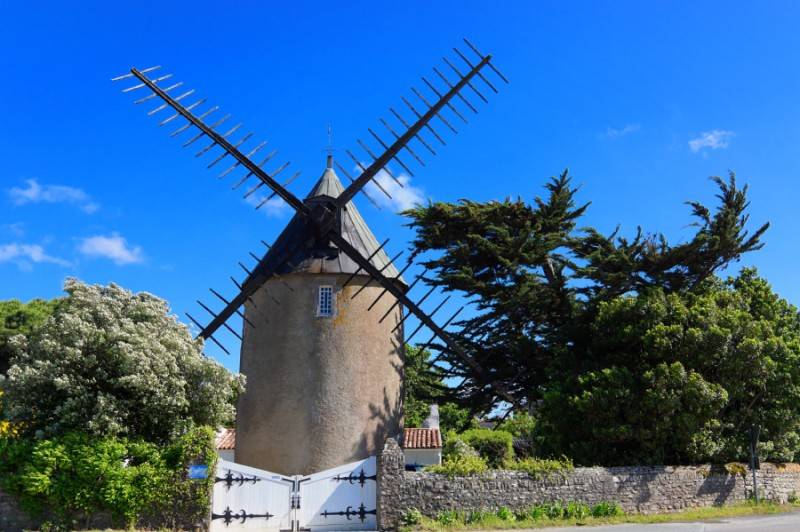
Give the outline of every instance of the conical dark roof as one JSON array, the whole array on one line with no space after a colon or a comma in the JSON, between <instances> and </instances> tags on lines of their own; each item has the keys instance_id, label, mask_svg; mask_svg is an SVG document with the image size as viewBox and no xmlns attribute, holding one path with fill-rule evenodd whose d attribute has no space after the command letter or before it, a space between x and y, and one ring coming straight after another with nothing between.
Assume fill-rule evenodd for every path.
<instances>
[{"instance_id":1,"label":"conical dark roof","mask_svg":"<svg viewBox=\"0 0 800 532\"><path fill-rule=\"evenodd\" d=\"M325 249L305 247L293 256L289 263L277 268L279 274L294 272L317 273L355 273L359 266L348 256L329 244ZM379 243L351 200L342 210L340 219L342 236L365 257L370 257L379 247ZM302 217L297 213L277 239L267 255L267 263L276 262L288 245L295 245L298 239L302 239L307 233ZM336 198L343 192L344 187L333 169L328 166L307 197L307 200L324 197ZM397 268L392 264L384 250L380 250L370 259L371 263L387 277L394 278L399 275ZM361 274L366 275L362 270Z\"/></svg>"}]
</instances>

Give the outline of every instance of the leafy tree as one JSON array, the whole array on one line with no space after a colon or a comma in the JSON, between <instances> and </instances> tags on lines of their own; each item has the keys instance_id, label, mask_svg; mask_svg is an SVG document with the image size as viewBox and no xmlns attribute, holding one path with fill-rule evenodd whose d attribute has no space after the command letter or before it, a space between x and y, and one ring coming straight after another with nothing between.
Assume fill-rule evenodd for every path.
<instances>
[{"instance_id":1,"label":"leafy tree","mask_svg":"<svg viewBox=\"0 0 800 532\"><path fill-rule=\"evenodd\" d=\"M3 394L2 385L5 378L5 374L8 369L11 355L11 349L9 342L11 337L20 334L27 336L37 327L42 325L53 312L59 303L58 299L47 301L40 299L34 299L27 303L23 303L17 300L0 301L0 437L17 432L14 426L6 420L3 405Z\"/></svg>"},{"instance_id":2,"label":"leafy tree","mask_svg":"<svg viewBox=\"0 0 800 532\"><path fill-rule=\"evenodd\" d=\"M406 345L405 349L404 372L404 397L403 410L405 427L419 427L429 414L430 404L437 401L441 397L444 387L441 376L435 368L429 369L427 364L430 356L429 351Z\"/></svg>"},{"instance_id":3,"label":"leafy tree","mask_svg":"<svg viewBox=\"0 0 800 532\"><path fill-rule=\"evenodd\" d=\"M710 354L707 368L687 363L697 352L668 355L674 346L663 347L662 358L642 365L625 358L612 338L627 332L629 343L648 332L648 298L663 298L675 305L706 293L716 282L713 275L750 251L760 249L767 223L749 232L747 187L738 187L733 173L728 180L712 178L719 190L714 209L689 201L696 231L688 241L673 245L661 234L645 233L640 227L632 239L621 236L618 230L607 236L592 228L577 229L589 204L577 204L577 191L566 171L546 184L548 195L527 205L522 199L484 202L432 203L405 212L417 234L413 244L415 256L424 254L423 264L432 272L427 281L448 291L455 291L476 302L477 314L463 322L457 341L480 360L480 371L465 364L443 345L432 345L449 365L442 376L463 379L463 384L446 395L475 411L490 411L500 402L489 383L500 382L515 398L519 410L551 411L553 419L539 430L550 430L556 456L569 447L578 461L597 462L592 453L601 441L607 445L605 461L649 460L690 460L702 456L722 456L723 449L714 450L713 437L730 422L724 415L734 402L727 383L704 372L721 363ZM661 411L682 412L645 434L651 420ZM690 443L696 450L682 454L674 450ZM612 309L633 304L633 308L611 314ZM738 338L745 333L732 327L731 334Z\"/></svg>"},{"instance_id":4,"label":"leafy tree","mask_svg":"<svg viewBox=\"0 0 800 532\"><path fill-rule=\"evenodd\" d=\"M514 438L513 442L515 455L519 458L535 457L541 450L543 446L539 440L541 431L537 428L538 422L536 417L527 412L521 411L511 412L512 416L508 417L500 422L495 428L501 430L511 433Z\"/></svg>"},{"instance_id":5,"label":"leafy tree","mask_svg":"<svg viewBox=\"0 0 800 532\"><path fill-rule=\"evenodd\" d=\"M48 301L40 299L34 299L27 303L23 303L17 300L0 301L0 375L4 375L8 369L11 352L9 341L11 337L20 334L27 336L37 327L43 324L48 317L52 315L59 303L59 299Z\"/></svg>"},{"instance_id":6,"label":"leafy tree","mask_svg":"<svg viewBox=\"0 0 800 532\"><path fill-rule=\"evenodd\" d=\"M430 351L406 345L404 368L404 424L408 427L419 427L428 416L430 411L430 406L433 402L439 405L440 427L443 433L449 430L462 431L476 427L477 423L473 415L470 411L444 399L444 393L447 388L443 381L442 370L436 366L429 367L430 357Z\"/></svg>"},{"instance_id":7,"label":"leafy tree","mask_svg":"<svg viewBox=\"0 0 800 532\"><path fill-rule=\"evenodd\" d=\"M595 367L563 380L547 392L541 414L543 442L551 452L566 452L584 462L592 458L602 463L668 463L741 460L747 456L748 430L753 424L762 427L760 452L763 458L780 461L793 461L800 450L800 316L797 309L773 293L768 284L751 269L744 269L739 276L725 281L709 280L702 289L685 295L667 294L659 287L635 296L623 296L602 305L594 322L591 350L604 356L593 361Z\"/></svg>"},{"instance_id":8,"label":"leafy tree","mask_svg":"<svg viewBox=\"0 0 800 532\"><path fill-rule=\"evenodd\" d=\"M88 285L70 278L65 284L66 297L57 307L52 317L28 337L17 335L9 341L13 352L5 386L7 415L28 431L47 436L79 431L94 435L140 437L148 440L165 441L184 433L194 424L216 426L231 418L233 411L230 399L243 388L243 378L229 373L224 367L202 355L203 341L193 339L187 328L172 315L166 302L148 293L133 293L113 284L108 286Z\"/></svg>"}]
</instances>

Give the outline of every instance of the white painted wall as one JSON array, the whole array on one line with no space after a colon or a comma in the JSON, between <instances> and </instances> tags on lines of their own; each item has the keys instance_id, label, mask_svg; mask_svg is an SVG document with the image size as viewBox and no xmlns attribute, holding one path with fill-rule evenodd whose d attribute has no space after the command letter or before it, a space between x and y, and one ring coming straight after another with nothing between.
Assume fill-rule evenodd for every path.
<instances>
[{"instance_id":1,"label":"white painted wall","mask_svg":"<svg viewBox=\"0 0 800 532\"><path fill-rule=\"evenodd\" d=\"M220 450L218 449L217 451L220 459L230 462L235 462L235 452L233 449L225 450Z\"/></svg>"},{"instance_id":2,"label":"white painted wall","mask_svg":"<svg viewBox=\"0 0 800 532\"><path fill-rule=\"evenodd\" d=\"M404 449L405 461L405 465L418 465L422 466L427 465L437 465L441 463L441 449Z\"/></svg>"}]
</instances>

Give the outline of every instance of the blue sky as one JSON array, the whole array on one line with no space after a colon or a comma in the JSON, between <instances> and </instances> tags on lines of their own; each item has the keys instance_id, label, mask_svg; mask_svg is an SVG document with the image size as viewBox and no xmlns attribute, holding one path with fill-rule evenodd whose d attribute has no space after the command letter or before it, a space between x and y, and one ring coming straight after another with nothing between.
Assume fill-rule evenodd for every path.
<instances>
[{"instance_id":1,"label":"blue sky","mask_svg":"<svg viewBox=\"0 0 800 532\"><path fill-rule=\"evenodd\" d=\"M216 2L23 3L0 0L0 124L0 298L55 297L67 276L150 291L169 300L175 311L201 314L193 300L207 297L207 286L233 293L227 276L239 273L236 260L248 261L247 251L261 252L259 239L272 240L288 221L289 211L277 204L258 213L222 180L204 167L212 158L197 159L151 117L108 79L133 67L160 66L253 131L302 173L290 190L303 196L323 170L327 123L332 123L335 147L357 150L356 138L364 139L410 89L466 36L490 54L511 81L473 118L454 135L439 127L449 143L410 179L407 200L499 199L510 195L533 199L547 178L568 166L582 189L579 197L593 202L584 222L610 232L618 223L628 235L639 225L677 241L690 235L687 199L711 202L715 189L707 177L733 170L750 186L752 224L771 221L765 248L742 261L757 266L783 296L799 304L797 224L800 71L798 67L800 4L787 2L504 2L492 7L486 2ZM360 198L359 207L379 239L391 237L391 251L405 249L410 236L391 206L379 211ZM219 357L235 370L238 357Z\"/></svg>"}]
</instances>

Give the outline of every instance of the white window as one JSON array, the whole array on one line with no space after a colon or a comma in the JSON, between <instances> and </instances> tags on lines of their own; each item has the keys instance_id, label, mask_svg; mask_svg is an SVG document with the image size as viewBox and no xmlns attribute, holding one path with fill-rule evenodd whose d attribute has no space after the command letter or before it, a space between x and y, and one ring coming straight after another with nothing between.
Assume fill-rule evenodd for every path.
<instances>
[{"instance_id":1,"label":"white window","mask_svg":"<svg viewBox=\"0 0 800 532\"><path fill-rule=\"evenodd\" d=\"M333 316L334 304L334 292L332 286L319 286L318 293L317 316L322 317L329 317Z\"/></svg>"}]
</instances>

